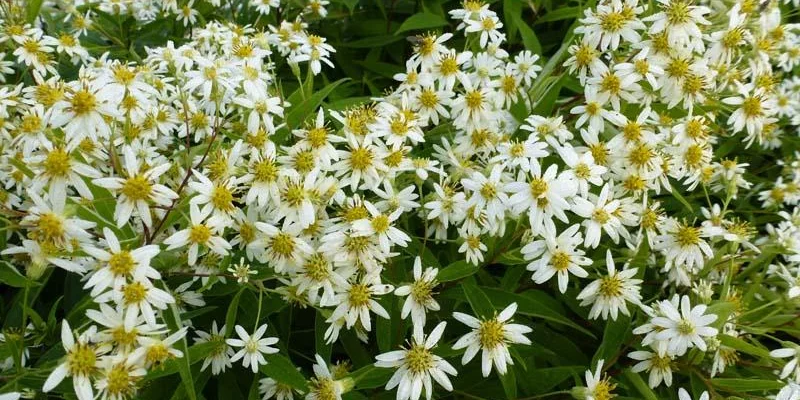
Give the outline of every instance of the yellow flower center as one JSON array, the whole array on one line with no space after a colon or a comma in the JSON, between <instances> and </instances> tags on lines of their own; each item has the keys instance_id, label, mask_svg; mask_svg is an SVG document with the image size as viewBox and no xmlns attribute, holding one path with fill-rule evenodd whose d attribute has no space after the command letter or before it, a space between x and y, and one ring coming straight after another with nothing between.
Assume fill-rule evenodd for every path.
<instances>
[{"instance_id":1,"label":"yellow flower center","mask_svg":"<svg viewBox=\"0 0 800 400\"><path fill-rule=\"evenodd\" d=\"M94 111L97 105L97 101L95 97L92 93L85 89L75 92L70 100L71 106L71 110L77 115L75 116L80 116L88 113Z\"/></svg>"},{"instance_id":2,"label":"yellow flower center","mask_svg":"<svg viewBox=\"0 0 800 400\"><path fill-rule=\"evenodd\" d=\"M211 229L205 225L200 224L198 225L193 225L190 229L189 234L189 238L190 242L198 244L203 244L207 242L211 238L212 234Z\"/></svg>"},{"instance_id":3,"label":"yellow flower center","mask_svg":"<svg viewBox=\"0 0 800 400\"><path fill-rule=\"evenodd\" d=\"M46 174L52 177L66 177L71 171L71 162L69 154L63 148L56 148L48 153L42 165Z\"/></svg>"},{"instance_id":4,"label":"yellow flower center","mask_svg":"<svg viewBox=\"0 0 800 400\"><path fill-rule=\"evenodd\" d=\"M143 285L139 282L133 282L122 287L122 292L125 305L138 304L145 300L148 293L148 289Z\"/></svg>"},{"instance_id":5,"label":"yellow flower center","mask_svg":"<svg viewBox=\"0 0 800 400\"><path fill-rule=\"evenodd\" d=\"M87 377L91 375L96 371L97 358L93 348L86 344L80 343L76 343L67 356L67 366L70 376Z\"/></svg>"},{"instance_id":6,"label":"yellow flower center","mask_svg":"<svg viewBox=\"0 0 800 400\"><path fill-rule=\"evenodd\" d=\"M110 271L116 276L125 276L131 273L135 267L136 264L130 252L126 250L123 250L119 252L112 254L108 262Z\"/></svg>"},{"instance_id":7,"label":"yellow flower center","mask_svg":"<svg viewBox=\"0 0 800 400\"><path fill-rule=\"evenodd\" d=\"M364 284L356 284L351 286L348 295L348 300L352 307L364 307L368 305L371 296L370 290L368 286Z\"/></svg>"},{"instance_id":8,"label":"yellow flower center","mask_svg":"<svg viewBox=\"0 0 800 400\"><path fill-rule=\"evenodd\" d=\"M136 176L128 178L123 184L122 188L120 189L121 193L129 199L133 201L148 200L152 191L152 184L142 175L136 175Z\"/></svg>"},{"instance_id":9,"label":"yellow flower center","mask_svg":"<svg viewBox=\"0 0 800 400\"><path fill-rule=\"evenodd\" d=\"M495 318L481 322L478 328L478 334L480 343L483 348L492 349L503 344L504 342L504 324L500 322Z\"/></svg>"},{"instance_id":10,"label":"yellow flower center","mask_svg":"<svg viewBox=\"0 0 800 400\"><path fill-rule=\"evenodd\" d=\"M552 256L551 263L556 270L560 272L567 270L570 264L571 260L571 256L567 253L563 251L556 251Z\"/></svg>"},{"instance_id":11,"label":"yellow flower center","mask_svg":"<svg viewBox=\"0 0 800 400\"><path fill-rule=\"evenodd\" d=\"M405 364L409 371L414 375L420 375L431 369L434 364L434 358L430 351L423 345L414 343L406 353L405 358Z\"/></svg>"},{"instance_id":12,"label":"yellow flower center","mask_svg":"<svg viewBox=\"0 0 800 400\"><path fill-rule=\"evenodd\" d=\"M271 240L270 244L273 252L278 255L284 258L288 258L292 256L295 248L295 239L290 235L286 233L279 233Z\"/></svg>"}]
</instances>

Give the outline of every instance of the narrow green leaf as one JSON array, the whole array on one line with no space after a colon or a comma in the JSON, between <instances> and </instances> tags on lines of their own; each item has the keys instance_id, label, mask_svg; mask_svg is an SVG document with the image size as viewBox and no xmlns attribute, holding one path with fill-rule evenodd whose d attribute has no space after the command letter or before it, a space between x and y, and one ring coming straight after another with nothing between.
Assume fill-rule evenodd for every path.
<instances>
[{"instance_id":1,"label":"narrow green leaf","mask_svg":"<svg viewBox=\"0 0 800 400\"><path fill-rule=\"evenodd\" d=\"M238 311L240 299L245 289L244 285L237 293L233 298L229 305L228 309L226 313L225 324L225 337L230 336L233 331Z\"/></svg>"},{"instance_id":2,"label":"narrow green leaf","mask_svg":"<svg viewBox=\"0 0 800 400\"><path fill-rule=\"evenodd\" d=\"M537 24L575 18L579 17L581 11L581 7L563 7L544 14L540 17L535 20L533 24Z\"/></svg>"},{"instance_id":3,"label":"narrow green leaf","mask_svg":"<svg viewBox=\"0 0 800 400\"><path fill-rule=\"evenodd\" d=\"M617 356L624 341L630 332L631 317L619 315L616 321L609 319L606 323L603 336L603 340L596 352L593 358L592 364L594 365L598 360L602 359L609 363Z\"/></svg>"},{"instance_id":4,"label":"narrow green leaf","mask_svg":"<svg viewBox=\"0 0 800 400\"><path fill-rule=\"evenodd\" d=\"M473 275L478 271L479 267L473 264L463 260L461 260L450 264L438 271L437 280L440 282L446 282L458 280Z\"/></svg>"},{"instance_id":5,"label":"narrow green leaf","mask_svg":"<svg viewBox=\"0 0 800 400\"><path fill-rule=\"evenodd\" d=\"M643 400L658 400L658 398L654 392L638 373L635 373L629 368L622 373L633 385L636 389L642 396Z\"/></svg>"},{"instance_id":6,"label":"narrow green leaf","mask_svg":"<svg viewBox=\"0 0 800 400\"><path fill-rule=\"evenodd\" d=\"M770 359L771 357L768 350L751 344L740 338L722 334L718 336L718 337L723 345L730 347L741 352L766 359Z\"/></svg>"},{"instance_id":7,"label":"narrow green leaf","mask_svg":"<svg viewBox=\"0 0 800 400\"><path fill-rule=\"evenodd\" d=\"M197 394L194 387L195 382L192 375L190 355L185 335L182 339L174 344L175 348L183 353L182 357L176 361L179 373L185 389L187 397L191 400L197 400ZM177 307L173 302L166 311L170 318L167 318L167 324L171 332L177 332L183 325Z\"/></svg>"},{"instance_id":8,"label":"narrow green leaf","mask_svg":"<svg viewBox=\"0 0 800 400\"><path fill-rule=\"evenodd\" d=\"M487 295L473 283L464 283L462 287L464 294L468 301L472 309L479 318L489 319L493 317L495 313L495 309Z\"/></svg>"},{"instance_id":9,"label":"narrow green leaf","mask_svg":"<svg viewBox=\"0 0 800 400\"><path fill-rule=\"evenodd\" d=\"M498 310L515 301L518 306L517 312L523 315L539 318L555 323L568 326L593 338L596 336L586 329L576 324L557 310L551 307L546 303L535 297L516 294L507 292L496 288L482 287L484 293L485 293L498 304Z\"/></svg>"},{"instance_id":10,"label":"narrow green leaf","mask_svg":"<svg viewBox=\"0 0 800 400\"><path fill-rule=\"evenodd\" d=\"M499 376L504 391L507 399L512 400L517 398L517 385L516 378L513 367L509 365L509 367L505 374Z\"/></svg>"},{"instance_id":11,"label":"narrow green leaf","mask_svg":"<svg viewBox=\"0 0 800 400\"><path fill-rule=\"evenodd\" d=\"M287 116L286 121L290 129L293 129L297 127L303 122L305 118L311 115L316 115L313 111L317 108L328 95L337 87L351 78L344 78L329 84L316 92L305 100L296 105L292 106Z\"/></svg>"},{"instance_id":12,"label":"narrow green leaf","mask_svg":"<svg viewBox=\"0 0 800 400\"><path fill-rule=\"evenodd\" d=\"M542 54L542 47L534 31L530 27L530 26L523 21L520 16L514 16L514 22L517 27L522 38L525 48L537 54Z\"/></svg>"},{"instance_id":13,"label":"narrow green leaf","mask_svg":"<svg viewBox=\"0 0 800 400\"><path fill-rule=\"evenodd\" d=\"M265 355L268 364L262 365L260 369L262 373L277 381L291 386L306 393L308 390L306 379L296 368L289 359L279 354Z\"/></svg>"},{"instance_id":14,"label":"narrow green leaf","mask_svg":"<svg viewBox=\"0 0 800 400\"><path fill-rule=\"evenodd\" d=\"M380 47L403 40L403 37L398 35L385 35L383 36L373 36L362 39L340 43L339 46L351 48L367 48Z\"/></svg>"},{"instance_id":15,"label":"narrow green leaf","mask_svg":"<svg viewBox=\"0 0 800 400\"><path fill-rule=\"evenodd\" d=\"M448 25L448 21L439 15L428 13L419 13L411 16L402 23L395 33L395 35L412 30L418 30L434 28Z\"/></svg>"},{"instance_id":16,"label":"narrow green leaf","mask_svg":"<svg viewBox=\"0 0 800 400\"><path fill-rule=\"evenodd\" d=\"M712 384L720 388L738 392L745 392L760 391L777 390L783 387L783 383L777 380L756 379L748 378L716 378L711 380Z\"/></svg>"},{"instance_id":17,"label":"narrow green leaf","mask_svg":"<svg viewBox=\"0 0 800 400\"><path fill-rule=\"evenodd\" d=\"M26 11L27 23L33 23L38 15L43 3L43 0L27 0Z\"/></svg>"},{"instance_id":18,"label":"narrow green leaf","mask_svg":"<svg viewBox=\"0 0 800 400\"><path fill-rule=\"evenodd\" d=\"M26 286L26 284L34 285L38 285L38 283L30 280L19 272L13 265L6 261L0 261L0 283L13 287L22 288Z\"/></svg>"}]
</instances>

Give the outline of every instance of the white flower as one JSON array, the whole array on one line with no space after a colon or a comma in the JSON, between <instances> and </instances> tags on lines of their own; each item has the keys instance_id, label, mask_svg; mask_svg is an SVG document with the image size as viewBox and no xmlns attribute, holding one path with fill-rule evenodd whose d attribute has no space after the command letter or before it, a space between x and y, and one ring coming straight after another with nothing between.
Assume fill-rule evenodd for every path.
<instances>
[{"instance_id":1,"label":"white flower","mask_svg":"<svg viewBox=\"0 0 800 400\"><path fill-rule=\"evenodd\" d=\"M639 362L630 369L636 373L648 371L649 375L648 383L651 388L655 388L663 381L667 386L671 386L673 378L671 365L673 357L668 355L660 355L656 352L644 351L635 351L628 354L629 357Z\"/></svg>"},{"instance_id":2,"label":"white flower","mask_svg":"<svg viewBox=\"0 0 800 400\"><path fill-rule=\"evenodd\" d=\"M143 316L148 325L155 326L156 322L155 318L156 314L154 309L163 310L167 308L169 304L175 303L175 299L170 294L163 290L155 287L146 277L141 279L125 284L117 288L99 295L95 299L96 302L101 303L112 301L125 309L126 326L133 326L139 315Z\"/></svg>"},{"instance_id":3,"label":"white flower","mask_svg":"<svg viewBox=\"0 0 800 400\"><path fill-rule=\"evenodd\" d=\"M167 250L180 248L189 245L188 256L188 261L190 266L196 263L200 246L206 247L215 253L221 255L226 255L231 246L226 240L219 236L218 226L210 226L205 222L212 210L205 206L202 212L196 204L190 204L190 225L186 228L175 233L162 242L168 246Z\"/></svg>"},{"instance_id":4,"label":"white flower","mask_svg":"<svg viewBox=\"0 0 800 400\"><path fill-rule=\"evenodd\" d=\"M263 354L273 354L278 352L278 349L269 346L278 342L278 338L272 337L263 337L267 328L267 324L263 324L251 335L240 325L236 325L235 330L241 339L227 339L226 342L230 346L242 348L234 354L230 361L235 362L241 359L245 368L251 367L253 373L257 373L259 366L268 364Z\"/></svg>"},{"instance_id":5,"label":"white flower","mask_svg":"<svg viewBox=\"0 0 800 400\"><path fill-rule=\"evenodd\" d=\"M366 279L362 282L357 282L349 283L336 295L334 300L338 305L334 310L327 322L331 323L343 318L348 329L352 328L358 321L365 331L371 331L371 326L370 311L384 318L389 319L390 317L387 311L376 301L372 297L378 295L382 295L391 292L394 288L390 285L380 284L376 278Z\"/></svg>"},{"instance_id":6,"label":"white flower","mask_svg":"<svg viewBox=\"0 0 800 400\"><path fill-rule=\"evenodd\" d=\"M327 364L320 355L315 354L316 363L312 367L316 377L311 378L309 385L309 392L304 399L308 400L341 400L342 396L346 389L346 383L342 380L335 380Z\"/></svg>"},{"instance_id":7,"label":"white flower","mask_svg":"<svg viewBox=\"0 0 800 400\"><path fill-rule=\"evenodd\" d=\"M74 336L67 321L62 319L61 343L66 352L66 359L52 371L43 385L42 391L46 393L55 388L66 377L71 377L75 392L79 400L94 400L94 395L90 379L98 372L100 365L100 355L107 349L91 344L91 337L94 333L91 329L78 337Z\"/></svg>"},{"instance_id":8,"label":"white flower","mask_svg":"<svg viewBox=\"0 0 800 400\"><path fill-rule=\"evenodd\" d=\"M783 387L777 395L775 400L800 400L800 386L796 383L790 381Z\"/></svg>"},{"instance_id":9,"label":"white flower","mask_svg":"<svg viewBox=\"0 0 800 400\"><path fill-rule=\"evenodd\" d=\"M150 260L160 252L158 245L148 245L131 250L122 250L120 243L113 231L106 227L103 232L109 251L88 247L84 250L97 260L101 262L101 266L93 272L83 288L92 288L91 295L95 297L109 287L119 289L130 277L133 281L144 279L161 279L160 273L150 266Z\"/></svg>"},{"instance_id":10,"label":"white flower","mask_svg":"<svg viewBox=\"0 0 800 400\"><path fill-rule=\"evenodd\" d=\"M678 394L679 400L692 400L692 398L688 392L683 388L679 388ZM698 400L709 400L710 398L709 394L707 391L703 391Z\"/></svg>"},{"instance_id":11,"label":"white flower","mask_svg":"<svg viewBox=\"0 0 800 400\"><path fill-rule=\"evenodd\" d=\"M387 383L385 389L390 390L397 387L397 400L419 400L424 389L427 399L431 398L433 393L432 378L446 390L452 391L453 387L447 375L457 375L457 371L445 360L431 351L439 341L445 329L446 322L440 322L426 338L422 332L414 332L412 340L408 349L392 351L378 355L375 366L383 368L398 368Z\"/></svg>"},{"instance_id":12,"label":"white flower","mask_svg":"<svg viewBox=\"0 0 800 400\"><path fill-rule=\"evenodd\" d=\"M684 222L679 222L675 219L669 218L662 223L661 234L656 237L654 241L654 249L664 252L666 260L665 270L669 270L673 266L680 267L684 267L689 270L696 268L702 268L704 264L704 257L712 257L713 251L703 238L710 236L711 233L707 227L697 227L691 226Z\"/></svg>"},{"instance_id":13,"label":"white flower","mask_svg":"<svg viewBox=\"0 0 800 400\"><path fill-rule=\"evenodd\" d=\"M353 221L352 226L354 236L367 236L377 240L382 250L387 253L391 250L392 245L397 245L404 248L412 240L405 232L393 226L394 222L402 215L403 210L399 208L387 215L381 212L373 205L367 201L363 204L369 212L370 217Z\"/></svg>"},{"instance_id":14,"label":"white flower","mask_svg":"<svg viewBox=\"0 0 800 400\"><path fill-rule=\"evenodd\" d=\"M616 213L620 207L620 201L614 199L613 188L613 183L610 182L604 185L599 195L589 194L588 198L594 200L594 203L582 197L574 197L571 211L580 216L585 218L581 224L585 227L585 236L584 245L588 248L596 248L599 244L603 232L609 235L614 243L618 243L620 234L627 237L627 233Z\"/></svg>"},{"instance_id":15,"label":"white flower","mask_svg":"<svg viewBox=\"0 0 800 400\"><path fill-rule=\"evenodd\" d=\"M415 330L417 329L421 330L425 326L427 310L437 311L441 308L433 296L433 289L439 284L436 280L438 272L437 268L427 267L423 273L421 257L417 256L414 261L413 270L414 283L398 287L394 293L398 296L407 296L403 304L401 312L401 318L405 319L410 315Z\"/></svg>"},{"instance_id":16,"label":"white flower","mask_svg":"<svg viewBox=\"0 0 800 400\"><path fill-rule=\"evenodd\" d=\"M456 312L452 314L454 318L470 327L472 331L464 335L452 347L456 350L467 348L462 358L462 365L466 365L481 349L482 353L482 360L481 367L483 376L487 377L490 373L493 365L500 375L504 375L507 371L507 365L513 365L513 360L508 349L510 344L521 344L530 345L531 341L523 335L532 332L531 328L524 325L509 323L517 308L517 303L512 303L494 317L489 319L480 320L467 314Z\"/></svg>"},{"instance_id":17,"label":"white flower","mask_svg":"<svg viewBox=\"0 0 800 400\"><path fill-rule=\"evenodd\" d=\"M200 330L196 330L197 336L194 343L216 343L215 347L205 358L201 367L202 372L211 364L213 375L217 375L222 372L231 367L231 357L235 354L233 349L227 344L224 336L226 331L225 325L218 329L216 321L212 321L211 332L205 332Z\"/></svg>"},{"instance_id":18,"label":"white flower","mask_svg":"<svg viewBox=\"0 0 800 400\"><path fill-rule=\"evenodd\" d=\"M551 165L543 172L538 163L532 163L530 173L521 175L519 181L509 183L505 185L505 190L513 193L508 200L508 204L518 213L527 211L531 228L536 231L546 230L554 232L553 216L563 222L569 221L564 211L570 210L571 206L567 199L575 195L578 189L577 183L573 180L566 178L563 174L558 176L558 168L556 164Z\"/></svg>"},{"instance_id":19,"label":"white flower","mask_svg":"<svg viewBox=\"0 0 800 400\"><path fill-rule=\"evenodd\" d=\"M627 306L627 301L637 305L641 304L640 286L642 279L633 279L637 272L638 268L625 269L616 271L611 251L607 249L606 260L608 275L594 281L581 291L577 297L582 306L593 305L588 318L593 319L601 315L606 320L610 313L612 320L616 320L617 316L620 311L625 315L630 315Z\"/></svg>"},{"instance_id":20,"label":"white flower","mask_svg":"<svg viewBox=\"0 0 800 400\"><path fill-rule=\"evenodd\" d=\"M92 183L119 194L114 209L114 220L119 228L128 222L135 209L145 226L152 227L152 220L150 208L150 203L164 207L171 206L173 201L179 196L167 187L158 183L159 177L172 167L170 163L165 163L143 169L145 162L136 156L131 146L124 146L123 151L124 171L127 177L106 177L94 179Z\"/></svg>"},{"instance_id":21,"label":"white flower","mask_svg":"<svg viewBox=\"0 0 800 400\"><path fill-rule=\"evenodd\" d=\"M796 381L800 376L800 348L796 347L788 347L770 351L770 356L776 358L791 358L782 369L780 375L780 379L785 379L793 374Z\"/></svg>"},{"instance_id":22,"label":"white flower","mask_svg":"<svg viewBox=\"0 0 800 400\"><path fill-rule=\"evenodd\" d=\"M528 264L527 269L534 272L532 279L538 284L544 283L557 274L559 291L562 293L566 292L570 273L581 278L588 277L588 272L582 266L591 265L592 260L584 256L585 252L576 248L582 243L579 227L576 223L557 236L553 233L546 232L544 239L534 241L524 246L521 251L526 261L534 260Z\"/></svg>"},{"instance_id":23,"label":"white flower","mask_svg":"<svg viewBox=\"0 0 800 400\"><path fill-rule=\"evenodd\" d=\"M585 378L587 386L583 391L584 393L583 400L604 400L612 398L616 396L611 392L616 388L616 384L611 383L608 377L602 378L601 379L604 362L602 359L598 361L596 369L594 373L590 370L585 371Z\"/></svg>"},{"instance_id":24,"label":"white flower","mask_svg":"<svg viewBox=\"0 0 800 400\"><path fill-rule=\"evenodd\" d=\"M652 323L659 331L655 336L656 340L667 342L666 350L668 354L680 356L686 353L687 349L695 346L704 352L707 348L704 337L713 337L717 335L718 329L707 326L717 320L718 316L714 314L705 314L707 306L702 304L691 307L689 297L685 295L681 297L680 311L669 301L660 301L660 310L665 315L652 318Z\"/></svg>"}]
</instances>

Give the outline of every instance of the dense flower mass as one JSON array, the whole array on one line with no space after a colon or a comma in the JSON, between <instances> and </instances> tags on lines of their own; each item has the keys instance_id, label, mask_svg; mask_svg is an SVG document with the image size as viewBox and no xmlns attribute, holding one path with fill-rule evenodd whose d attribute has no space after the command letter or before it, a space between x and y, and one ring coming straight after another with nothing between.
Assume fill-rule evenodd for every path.
<instances>
[{"instance_id":1,"label":"dense flower mass","mask_svg":"<svg viewBox=\"0 0 800 400\"><path fill-rule=\"evenodd\" d=\"M592 2L391 1L307 0L0 0L0 275L3 328L0 344L0 399L35 398L40 394L81 399L165 398L164 388L188 398L338 399L539 398L571 395L577 399L646 398L800 398L800 208L800 4L795 0L603 0Z\"/></svg>"}]
</instances>

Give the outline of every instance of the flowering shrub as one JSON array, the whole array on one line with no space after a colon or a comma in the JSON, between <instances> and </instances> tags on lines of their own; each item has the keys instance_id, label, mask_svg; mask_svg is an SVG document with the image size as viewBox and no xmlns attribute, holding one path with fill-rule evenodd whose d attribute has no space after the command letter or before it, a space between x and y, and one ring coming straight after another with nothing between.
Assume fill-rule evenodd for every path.
<instances>
[{"instance_id":1,"label":"flowering shrub","mask_svg":"<svg viewBox=\"0 0 800 400\"><path fill-rule=\"evenodd\" d=\"M412 1L408 0L0 0L0 317L0 398L133 399L535 399L800 399L800 85L800 5L797 0Z\"/></svg>"}]
</instances>

